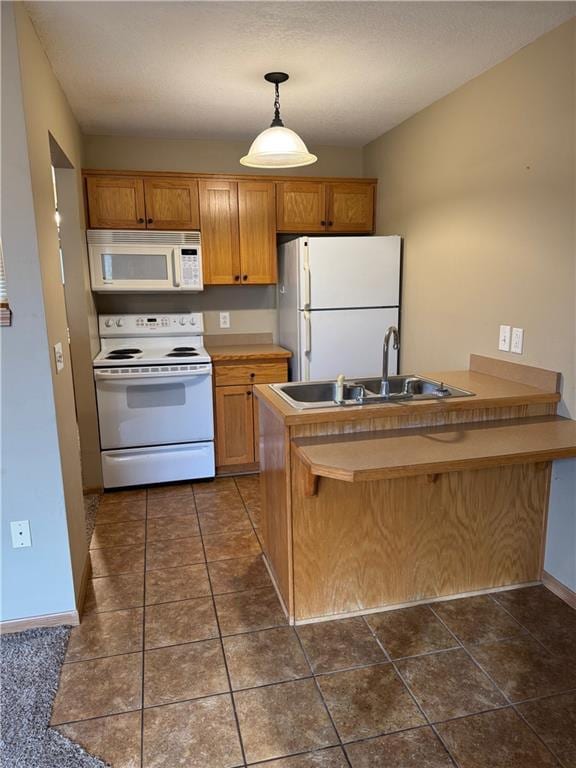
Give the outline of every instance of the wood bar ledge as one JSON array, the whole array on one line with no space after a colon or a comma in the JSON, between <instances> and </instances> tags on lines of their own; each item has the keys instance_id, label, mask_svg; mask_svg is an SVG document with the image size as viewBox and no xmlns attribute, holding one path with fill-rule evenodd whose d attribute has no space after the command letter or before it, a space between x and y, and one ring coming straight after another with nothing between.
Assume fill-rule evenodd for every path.
<instances>
[{"instance_id":1,"label":"wood bar ledge","mask_svg":"<svg viewBox=\"0 0 576 768\"><path fill-rule=\"evenodd\" d=\"M576 421L555 416L499 421L433 428L414 428L315 438L297 438L292 441L293 450L306 467L309 475L306 485L306 495L312 496L317 493L319 476L351 483L427 475L429 482L436 482L439 474L517 464L545 464L552 460L576 457Z\"/></svg>"}]
</instances>

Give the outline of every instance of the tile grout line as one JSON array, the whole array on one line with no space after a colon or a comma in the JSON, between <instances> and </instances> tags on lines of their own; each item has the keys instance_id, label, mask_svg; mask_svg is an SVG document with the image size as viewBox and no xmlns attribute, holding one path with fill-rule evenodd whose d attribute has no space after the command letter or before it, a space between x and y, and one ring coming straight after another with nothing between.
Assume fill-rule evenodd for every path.
<instances>
[{"instance_id":1,"label":"tile grout line","mask_svg":"<svg viewBox=\"0 0 576 768\"><path fill-rule=\"evenodd\" d=\"M247 764L246 754L237 711L229 668L224 646L220 623L208 564L202 531L199 520L200 536L206 564L206 570L208 577L214 614L217 626L219 641L229 689L229 694L241 752L243 768L246 768ZM193 483L191 486L196 509L197 509L196 498Z\"/></svg>"},{"instance_id":2,"label":"tile grout line","mask_svg":"<svg viewBox=\"0 0 576 768\"><path fill-rule=\"evenodd\" d=\"M449 758L456 767L458 763L437 731L427 714L422 707L390 655L364 615L364 621L375 640L380 647L402 683L418 709L424 718L426 723L432 730L441 744Z\"/></svg>"},{"instance_id":3,"label":"tile grout line","mask_svg":"<svg viewBox=\"0 0 576 768\"><path fill-rule=\"evenodd\" d=\"M531 638L549 654L553 656L556 655L545 646L543 642L539 640L527 626L521 622L504 606L497 601L491 593L490 596L497 605L503 610L515 621L520 625Z\"/></svg>"},{"instance_id":4,"label":"tile grout line","mask_svg":"<svg viewBox=\"0 0 576 768\"><path fill-rule=\"evenodd\" d=\"M142 655L141 678L141 695L140 724L140 768L144 768L144 706L145 684L145 650L146 628L146 563L147 553L148 531L147 523L148 519L148 501L149 497L148 490L146 487L145 508L145 526L144 551L143 597L142 620Z\"/></svg>"},{"instance_id":5,"label":"tile grout line","mask_svg":"<svg viewBox=\"0 0 576 768\"><path fill-rule=\"evenodd\" d=\"M496 689L503 697L508 705L497 709L504 709L508 708L513 710L520 719L528 726L530 731L535 735L537 739L552 756L558 759L554 752L548 746L536 731L518 711L515 704L495 680L474 657L464 645L461 645L470 659L481 672L489 679ZM440 615L435 612L433 607L430 608L437 618L454 637L456 636ZM517 622L521 626L525 628L530 636L532 636L525 626ZM497 605L499 603L492 598ZM508 614L513 618L512 614ZM484 714L482 713L474 713L477 714Z\"/></svg>"},{"instance_id":6,"label":"tile grout line","mask_svg":"<svg viewBox=\"0 0 576 768\"><path fill-rule=\"evenodd\" d=\"M353 767L344 746L341 736L324 697L315 672L311 662L309 656L299 635L297 628L293 626L293 630L313 677L315 688L319 696L325 711L335 732L341 750L344 755L344 758L349 768Z\"/></svg>"}]
</instances>

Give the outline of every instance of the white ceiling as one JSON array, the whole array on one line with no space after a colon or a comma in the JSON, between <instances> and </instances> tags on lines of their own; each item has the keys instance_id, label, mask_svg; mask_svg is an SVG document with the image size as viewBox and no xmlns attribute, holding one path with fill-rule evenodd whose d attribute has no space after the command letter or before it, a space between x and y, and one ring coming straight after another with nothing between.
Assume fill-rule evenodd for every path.
<instances>
[{"instance_id":1,"label":"white ceiling","mask_svg":"<svg viewBox=\"0 0 576 768\"><path fill-rule=\"evenodd\" d=\"M273 87L261 78L266 71L279 70L290 73L290 81L281 88L282 115L287 126L297 130L308 143L361 146L574 15L575 2L362 2L222 2L213 0L205 2L27 2L27 7L56 74L85 133L185 138L252 139L272 118Z\"/></svg>"}]
</instances>

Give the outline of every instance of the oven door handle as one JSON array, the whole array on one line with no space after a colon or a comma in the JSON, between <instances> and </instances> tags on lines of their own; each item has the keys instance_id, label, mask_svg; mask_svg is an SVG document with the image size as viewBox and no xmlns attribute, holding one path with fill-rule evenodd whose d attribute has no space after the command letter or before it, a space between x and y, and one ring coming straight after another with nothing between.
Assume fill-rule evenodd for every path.
<instances>
[{"instance_id":1,"label":"oven door handle","mask_svg":"<svg viewBox=\"0 0 576 768\"><path fill-rule=\"evenodd\" d=\"M140 371L136 373L113 373L105 371L94 370L94 376L95 380L133 381L139 379L166 378L177 378L184 379L192 377L205 376L211 376L211 372L209 368L205 368L192 371L164 371L144 372Z\"/></svg>"}]
</instances>

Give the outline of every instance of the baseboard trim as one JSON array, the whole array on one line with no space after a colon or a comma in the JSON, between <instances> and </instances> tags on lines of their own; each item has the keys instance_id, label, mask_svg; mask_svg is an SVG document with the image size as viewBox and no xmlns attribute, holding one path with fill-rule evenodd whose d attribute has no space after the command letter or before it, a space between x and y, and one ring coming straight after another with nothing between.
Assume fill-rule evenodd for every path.
<instances>
[{"instance_id":1,"label":"baseboard trim","mask_svg":"<svg viewBox=\"0 0 576 768\"><path fill-rule=\"evenodd\" d=\"M264 552L262 552L262 558L271 580L279 601L282 609L286 616L290 625L294 624L293 620L289 613L283 597L278 586L276 579L275 574Z\"/></svg>"},{"instance_id":2,"label":"baseboard trim","mask_svg":"<svg viewBox=\"0 0 576 768\"><path fill-rule=\"evenodd\" d=\"M92 568L91 563L90 554L88 551L87 555L77 600L77 611L80 618L83 615L88 586L92 577Z\"/></svg>"},{"instance_id":3,"label":"baseboard trim","mask_svg":"<svg viewBox=\"0 0 576 768\"><path fill-rule=\"evenodd\" d=\"M69 625L76 626L80 624L80 617L78 611L71 611L61 613L44 615L0 622L0 635L24 631L29 629L45 627L51 627L63 625Z\"/></svg>"},{"instance_id":4,"label":"baseboard trim","mask_svg":"<svg viewBox=\"0 0 576 768\"><path fill-rule=\"evenodd\" d=\"M576 610L576 592L572 590L554 577L549 573L543 570L542 581L545 586L570 606Z\"/></svg>"},{"instance_id":5,"label":"baseboard trim","mask_svg":"<svg viewBox=\"0 0 576 768\"><path fill-rule=\"evenodd\" d=\"M393 611L405 608L416 606L456 600L463 598L508 591L538 585L542 582L536 581L532 581L496 587L493 587L447 595L443 595L435 597L430 597L398 603L388 604L376 607L345 612L321 616L310 617L299 619L295 619L294 624L297 626L356 617L377 613Z\"/></svg>"}]
</instances>

